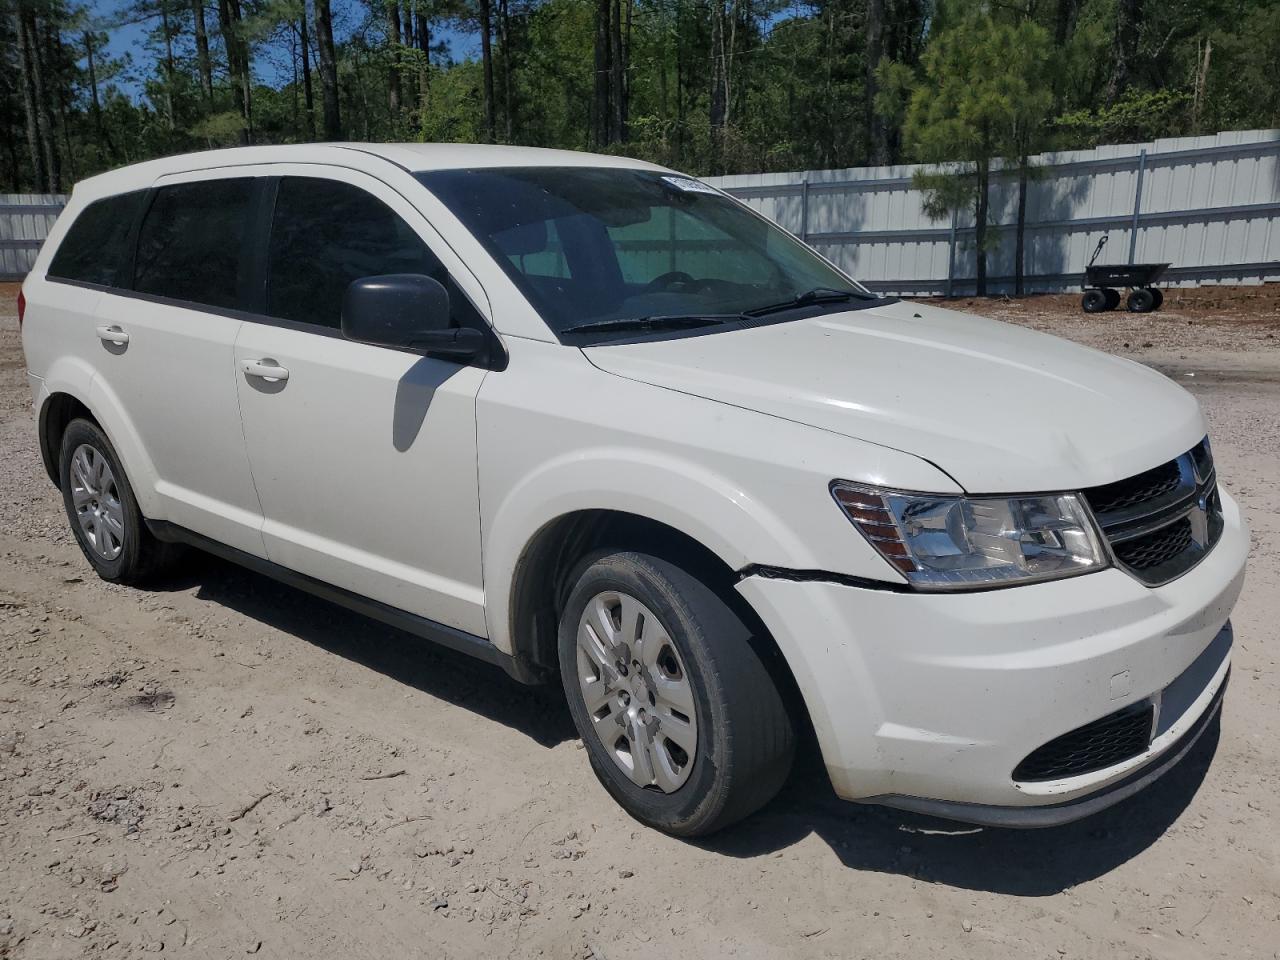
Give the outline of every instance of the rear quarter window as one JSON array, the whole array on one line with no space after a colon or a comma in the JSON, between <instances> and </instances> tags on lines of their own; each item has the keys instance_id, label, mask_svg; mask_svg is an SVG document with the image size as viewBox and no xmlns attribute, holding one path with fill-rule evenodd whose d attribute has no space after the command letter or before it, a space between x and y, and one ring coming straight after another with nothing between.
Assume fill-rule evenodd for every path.
<instances>
[{"instance_id":1,"label":"rear quarter window","mask_svg":"<svg viewBox=\"0 0 1280 960\"><path fill-rule=\"evenodd\" d=\"M239 268L242 249L248 235L248 218L254 190L252 178L229 178L159 187L139 231L133 287L137 292L226 309L239 305Z\"/></svg>"},{"instance_id":2,"label":"rear quarter window","mask_svg":"<svg viewBox=\"0 0 1280 960\"><path fill-rule=\"evenodd\" d=\"M145 191L137 191L94 201L86 206L75 219L55 252L47 271L47 277L113 287L127 286L127 278L120 275L128 259L128 245L139 206L145 195Z\"/></svg>"}]
</instances>

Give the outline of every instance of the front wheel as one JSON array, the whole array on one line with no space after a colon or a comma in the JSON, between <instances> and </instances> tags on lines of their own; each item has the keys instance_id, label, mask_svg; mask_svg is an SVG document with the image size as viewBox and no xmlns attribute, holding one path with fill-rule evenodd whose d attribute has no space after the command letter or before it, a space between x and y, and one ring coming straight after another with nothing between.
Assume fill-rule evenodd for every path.
<instances>
[{"instance_id":1,"label":"front wheel","mask_svg":"<svg viewBox=\"0 0 1280 960\"><path fill-rule=\"evenodd\" d=\"M1086 291L1082 297L1081 304L1084 311L1088 313L1098 313L1109 309L1108 305L1109 301L1106 291L1097 288L1093 288Z\"/></svg>"},{"instance_id":2,"label":"front wheel","mask_svg":"<svg viewBox=\"0 0 1280 960\"><path fill-rule=\"evenodd\" d=\"M617 802L636 819L672 835L690 837L710 834L754 812L774 796L789 774L794 748L793 726L777 688L753 646L751 631L715 592L673 563L637 552L617 552L597 557L581 568L559 623L559 661L570 710L597 777Z\"/></svg>"}]
</instances>

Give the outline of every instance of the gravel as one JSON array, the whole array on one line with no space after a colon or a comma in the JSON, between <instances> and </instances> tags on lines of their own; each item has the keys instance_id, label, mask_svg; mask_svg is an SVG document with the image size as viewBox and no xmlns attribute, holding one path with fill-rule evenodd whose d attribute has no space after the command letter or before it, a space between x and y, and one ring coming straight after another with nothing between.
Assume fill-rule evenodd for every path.
<instances>
[{"instance_id":1,"label":"gravel","mask_svg":"<svg viewBox=\"0 0 1280 960\"><path fill-rule=\"evenodd\" d=\"M662 837L625 817L593 778L555 693L521 688L495 669L425 644L216 560L195 558L160 589L142 592L97 581L69 537L59 501L39 462L15 319L0 315L0 891L0 957L127 957L150 951L202 956L343 957L873 957L1273 957L1280 941L1280 687L1275 668L1280 599L1280 321L1270 287L1171 296L1160 315L1082 315L1072 297L958 304L1115 351L1168 373L1205 404L1223 482L1244 507L1254 534L1250 576L1234 618L1238 637L1233 678L1221 721L1182 765L1153 789L1089 821L1044 832L980 830L837 801L813 761L805 761L777 801L742 825L697 845Z\"/></svg>"}]
</instances>

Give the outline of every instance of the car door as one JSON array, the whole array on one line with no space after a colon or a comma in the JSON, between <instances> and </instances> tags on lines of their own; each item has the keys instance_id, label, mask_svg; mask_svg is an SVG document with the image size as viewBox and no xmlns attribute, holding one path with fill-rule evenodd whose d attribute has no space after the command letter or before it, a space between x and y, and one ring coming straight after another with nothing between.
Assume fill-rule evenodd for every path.
<instances>
[{"instance_id":1,"label":"car door","mask_svg":"<svg viewBox=\"0 0 1280 960\"><path fill-rule=\"evenodd\" d=\"M124 410L155 471L156 519L168 521L259 557L266 555L260 531L262 518L242 435L232 360L235 340L241 324L238 313L256 192L266 182L228 170L160 179L146 198L125 290L108 290L98 299L94 329L98 356L92 393L106 397L115 409Z\"/></svg>"},{"instance_id":2,"label":"car door","mask_svg":"<svg viewBox=\"0 0 1280 960\"><path fill-rule=\"evenodd\" d=\"M264 514L263 534L268 558L275 563L406 611L476 634L485 636L476 458L475 401L486 370L404 351L348 341L339 332L342 297L351 280L392 273L427 273L447 285L455 322L486 325L471 300L482 295L473 277L446 270L425 237L452 258L420 214L401 195L368 174L338 170L317 176L313 166L277 180L269 236L262 255L265 317L243 325L234 348L241 416L253 476Z\"/></svg>"}]
</instances>

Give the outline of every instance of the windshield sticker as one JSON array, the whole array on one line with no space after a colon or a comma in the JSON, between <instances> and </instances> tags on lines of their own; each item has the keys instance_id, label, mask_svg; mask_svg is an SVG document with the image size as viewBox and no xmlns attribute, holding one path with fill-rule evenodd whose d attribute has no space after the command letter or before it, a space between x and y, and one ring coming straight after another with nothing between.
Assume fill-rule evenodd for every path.
<instances>
[{"instance_id":1,"label":"windshield sticker","mask_svg":"<svg viewBox=\"0 0 1280 960\"><path fill-rule=\"evenodd\" d=\"M662 176L662 180L676 189L685 192L718 195L718 190L698 180L690 178L677 176Z\"/></svg>"}]
</instances>

